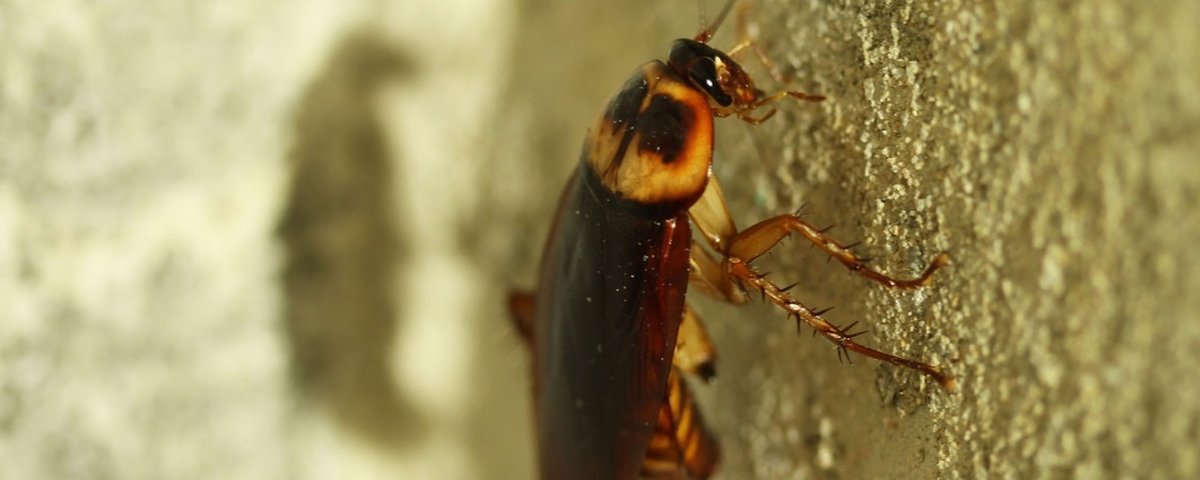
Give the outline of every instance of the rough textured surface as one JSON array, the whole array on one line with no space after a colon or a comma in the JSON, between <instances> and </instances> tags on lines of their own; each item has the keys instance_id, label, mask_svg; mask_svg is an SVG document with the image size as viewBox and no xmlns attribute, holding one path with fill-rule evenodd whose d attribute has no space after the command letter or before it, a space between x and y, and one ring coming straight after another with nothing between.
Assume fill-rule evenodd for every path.
<instances>
[{"instance_id":1,"label":"rough textured surface","mask_svg":"<svg viewBox=\"0 0 1200 480\"><path fill-rule=\"evenodd\" d=\"M1200 58L1195 55L1200 8L1193 2L995 2L759 2L749 15L750 30L797 88L830 96L822 105L780 105L780 116L755 129L730 120L720 121L716 169L741 225L807 203L814 222L838 224L833 233L846 241L863 240L862 250L886 271L910 275L939 250L950 250L956 262L922 292L892 292L846 273L800 242L787 244L761 263L777 277L803 280L797 295L817 306L834 305L833 321L863 320L871 330L866 343L947 366L960 377L960 391L949 395L916 374L862 359L840 366L828 345L796 334L779 313L763 307L733 308L707 300L700 303L722 355L719 382L698 389L728 454L723 478L1093 478L1100 477L1185 478L1200 474L1194 447L1200 443L1200 384L1191 370L1200 358L1195 245L1200 223L1192 208L1200 193L1200 89ZM669 38L694 34L694 10L682 4L639 10L626 1L602 8L527 2L520 33L508 118L530 118L500 140L503 171L544 163L543 174L495 187L533 193L523 217L492 220L542 226L563 173L573 166L582 132L607 94L642 60L663 57ZM530 273L533 248L513 257ZM728 28L715 44L734 44Z\"/></svg>"},{"instance_id":2,"label":"rough textured surface","mask_svg":"<svg viewBox=\"0 0 1200 480\"><path fill-rule=\"evenodd\" d=\"M56 0L0 2L0 324L0 478L530 478L532 456L525 356L501 309L504 290L530 284L554 199L603 100L640 62L665 56L670 39L696 32L695 7L689 1L509 2L249 2L184 5ZM816 306L836 305L831 321L864 320L871 345L949 366L960 378L960 392L947 395L916 374L862 359L840 366L828 344L797 334L776 310L698 301L723 357L717 384L695 388L726 450L723 478L1190 478L1200 475L1200 384L1192 370L1200 358L1198 239L1200 123L1200 7L1194 2L759 2L748 16L750 30L796 88L829 95L824 104L781 104L778 117L757 128L720 120L716 169L741 225L807 203L812 216L893 273L913 273L938 250L951 250L956 262L926 291L892 292L850 275L797 242L760 261L777 276L803 281L796 294ZM733 45L733 29L726 28L714 44ZM776 84L750 59L767 89Z\"/></svg>"}]
</instances>

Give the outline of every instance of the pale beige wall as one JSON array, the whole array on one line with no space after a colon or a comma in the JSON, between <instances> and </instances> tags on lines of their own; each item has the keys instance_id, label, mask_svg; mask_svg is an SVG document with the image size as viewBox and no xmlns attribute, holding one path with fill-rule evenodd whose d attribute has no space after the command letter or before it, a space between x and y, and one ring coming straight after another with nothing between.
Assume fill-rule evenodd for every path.
<instances>
[{"instance_id":1,"label":"pale beige wall","mask_svg":"<svg viewBox=\"0 0 1200 480\"><path fill-rule=\"evenodd\" d=\"M461 187L460 160L484 157L478 144L510 36L512 13L499 2L461 1L416 2L87 2L53 0L45 2L0 2L0 340L0 478L177 479L480 478L496 472L527 477L529 457L508 453L529 442L490 425L522 425L516 398L504 409L508 424L491 421L497 403L475 391L477 335L479 278L454 249L456 199L434 179L450 177Z\"/></svg>"},{"instance_id":2,"label":"pale beige wall","mask_svg":"<svg viewBox=\"0 0 1200 480\"><path fill-rule=\"evenodd\" d=\"M530 286L549 212L586 128L608 94L642 61L664 56L670 39L695 34L696 10L691 1L548 2L524 1L242 2L201 6L59 1L0 5L0 346L0 478L528 478L532 460L525 355L508 327L502 294L513 285ZM1195 3L895 2L761 2L748 17L767 52L796 77L792 86L830 96L822 105L788 105L760 128L720 120L716 170L741 225L809 202L814 222L829 223L889 271L909 274L937 250L951 250L956 261L924 292L890 292L851 276L798 242L761 261L778 277L803 281L795 292L840 322L863 320L870 344L947 365L960 376L960 392L949 396L914 374L862 359L840 366L828 344L800 335L772 309L698 302L722 355L718 383L696 389L727 454L722 478L1188 478L1199 474L1200 383L1191 371L1200 350L1197 259L1200 128L1200 9ZM729 29L714 44L732 45Z\"/></svg>"}]
</instances>

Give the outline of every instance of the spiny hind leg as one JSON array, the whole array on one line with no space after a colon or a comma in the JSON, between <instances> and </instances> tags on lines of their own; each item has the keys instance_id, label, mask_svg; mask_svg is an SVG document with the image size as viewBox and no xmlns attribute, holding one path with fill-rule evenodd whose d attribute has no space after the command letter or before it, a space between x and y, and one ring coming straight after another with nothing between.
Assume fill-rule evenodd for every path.
<instances>
[{"instance_id":1,"label":"spiny hind leg","mask_svg":"<svg viewBox=\"0 0 1200 480\"><path fill-rule=\"evenodd\" d=\"M750 266L749 262L767 252L790 233L797 232L859 274L889 286L907 288L919 287L927 283L932 273L948 261L948 255L942 254L935 258L920 277L908 280L894 279L865 266L864 261L853 255L848 247L837 243L795 215L782 215L756 224L738 233L717 185L714 181L689 213L694 224L708 242L708 247L724 257L718 263L698 246L694 246L692 252L694 276L711 285L710 290L718 292L740 292L740 296L726 293L725 298L734 303L741 303L748 292L756 292L765 300L769 300L796 319L798 325L807 324L837 346L840 355L850 351L900 366L917 370L933 378L946 389L954 389L955 379L935 366L885 353L859 344L853 339L863 332L853 333L850 329L856 324L840 327L822 318L823 311L818 311L802 304L787 293L791 286L780 287Z\"/></svg>"},{"instance_id":2,"label":"spiny hind leg","mask_svg":"<svg viewBox=\"0 0 1200 480\"><path fill-rule=\"evenodd\" d=\"M802 324L807 324L837 347L840 357L850 351L899 366L916 370L931 377L948 390L954 390L956 385L954 377L943 371L940 367L876 350L858 343L854 339L866 331L852 332L858 321L841 327L823 319L822 314L829 310L815 310L801 303L786 292L790 287L781 288L761 274L740 258L736 257L728 257L725 263L728 276L743 288L757 292L766 300L776 305L797 321L797 329Z\"/></svg>"},{"instance_id":3,"label":"spiny hind leg","mask_svg":"<svg viewBox=\"0 0 1200 480\"><path fill-rule=\"evenodd\" d=\"M729 241L728 256L738 258L748 262L769 251L780 241L793 233L798 234L857 274L886 286L897 288L914 288L923 286L929 283L934 272L949 263L949 254L943 252L934 257L918 277L910 279L901 279L889 276L867 266L869 259L857 256L851 250L855 244L841 244L825 233L829 228L818 228L804 220L797 214L784 214L762 221L740 232Z\"/></svg>"},{"instance_id":4,"label":"spiny hind leg","mask_svg":"<svg viewBox=\"0 0 1200 480\"><path fill-rule=\"evenodd\" d=\"M923 286L929 283L934 272L949 263L949 255L943 252L936 256L918 277L910 279L895 278L873 269L867 265L869 259L856 256L851 250L854 244L842 244L825 234L827 229L819 229L801 218L799 214L780 215L757 223L739 232L729 211L719 184L714 177L699 200L689 210L689 216L712 250L723 256L740 258L746 262L750 262L773 248L784 238L797 233L857 274L886 286L900 288L914 288ZM702 249L693 245L693 272L701 276L722 295L734 303L739 303L737 296L721 285L729 279L714 267L719 261L704 258Z\"/></svg>"}]
</instances>

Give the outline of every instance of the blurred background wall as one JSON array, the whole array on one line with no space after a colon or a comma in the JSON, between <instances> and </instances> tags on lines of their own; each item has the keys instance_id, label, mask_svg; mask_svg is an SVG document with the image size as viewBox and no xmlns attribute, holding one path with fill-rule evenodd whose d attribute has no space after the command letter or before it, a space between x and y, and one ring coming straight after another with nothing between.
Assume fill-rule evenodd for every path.
<instances>
[{"instance_id":1,"label":"blurred background wall","mask_svg":"<svg viewBox=\"0 0 1200 480\"><path fill-rule=\"evenodd\" d=\"M547 222L585 131L607 96L644 60L663 57L671 39L697 32L696 5L686 0L586 2L447 0L160 3L0 1L0 468L0 478L531 478L533 455L526 356L509 325L502 298L511 287L530 288ZM804 281L794 292L841 324L860 319L871 330L864 343L947 366L960 377L960 391L949 395L912 373L862 359L841 366L827 344L801 336L770 307L737 308L697 298L721 354L720 380L695 390L726 451L722 478L1189 478L1200 474L1200 383L1190 369L1200 358L1197 256L1200 135L1200 7L1194 2L801 2L758 0L745 25L794 88L828 95L822 104L781 104L777 117L757 128L719 120L715 169L741 225L809 203L810 217L896 274L912 274L937 251L950 250L956 262L925 291L891 292L849 275L797 241L760 261L776 277ZM746 62L766 89L780 88L753 58ZM713 44L732 46L734 28L727 26Z\"/></svg>"},{"instance_id":2,"label":"blurred background wall","mask_svg":"<svg viewBox=\"0 0 1200 480\"><path fill-rule=\"evenodd\" d=\"M131 2L0 2L0 337L0 478L472 478L529 475L529 439L521 386L521 352L495 360L476 355L476 349L502 340L478 338L482 283L455 251L455 191L467 192L472 178L458 173L483 157L484 122L500 86L515 13L500 2ZM508 396L477 387L483 360L507 368Z\"/></svg>"}]
</instances>

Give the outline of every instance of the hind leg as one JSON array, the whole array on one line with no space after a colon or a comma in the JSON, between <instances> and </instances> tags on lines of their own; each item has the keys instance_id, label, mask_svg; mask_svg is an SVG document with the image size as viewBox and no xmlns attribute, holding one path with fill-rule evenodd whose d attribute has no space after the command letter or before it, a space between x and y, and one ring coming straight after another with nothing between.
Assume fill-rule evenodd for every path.
<instances>
[{"instance_id":1,"label":"hind leg","mask_svg":"<svg viewBox=\"0 0 1200 480\"><path fill-rule=\"evenodd\" d=\"M693 248L693 265L698 266L696 273L717 292L741 291L742 295L724 295L729 300L737 304L748 292L756 292L761 298L774 304L796 319L798 325L807 324L838 347L839 356L851 351L899 366L917 370L931 377L944 387L951 390L955 387L955 378L936 366L886 353L858 343L853 339L864 332L853 333L850 329L858 322L842 327L827 321L821 316L826 311L818 311L804 305L787 293L791 286L780 287L753 268L749 262L774 248L779 241L796 232L842 263L853 272L884 285L897 288L914 288L926 285L935 271L948 263L949 257L944 252L935 257L920 276L912 279L894 278L867 267L864 260L854 255L848 247L833 240L795 215L781 215L756 224L739 232L734 224L717 183L714 179L701 198L689 212L692 220L716 256L699 248Z\"/></svg>"}]
</instances>

